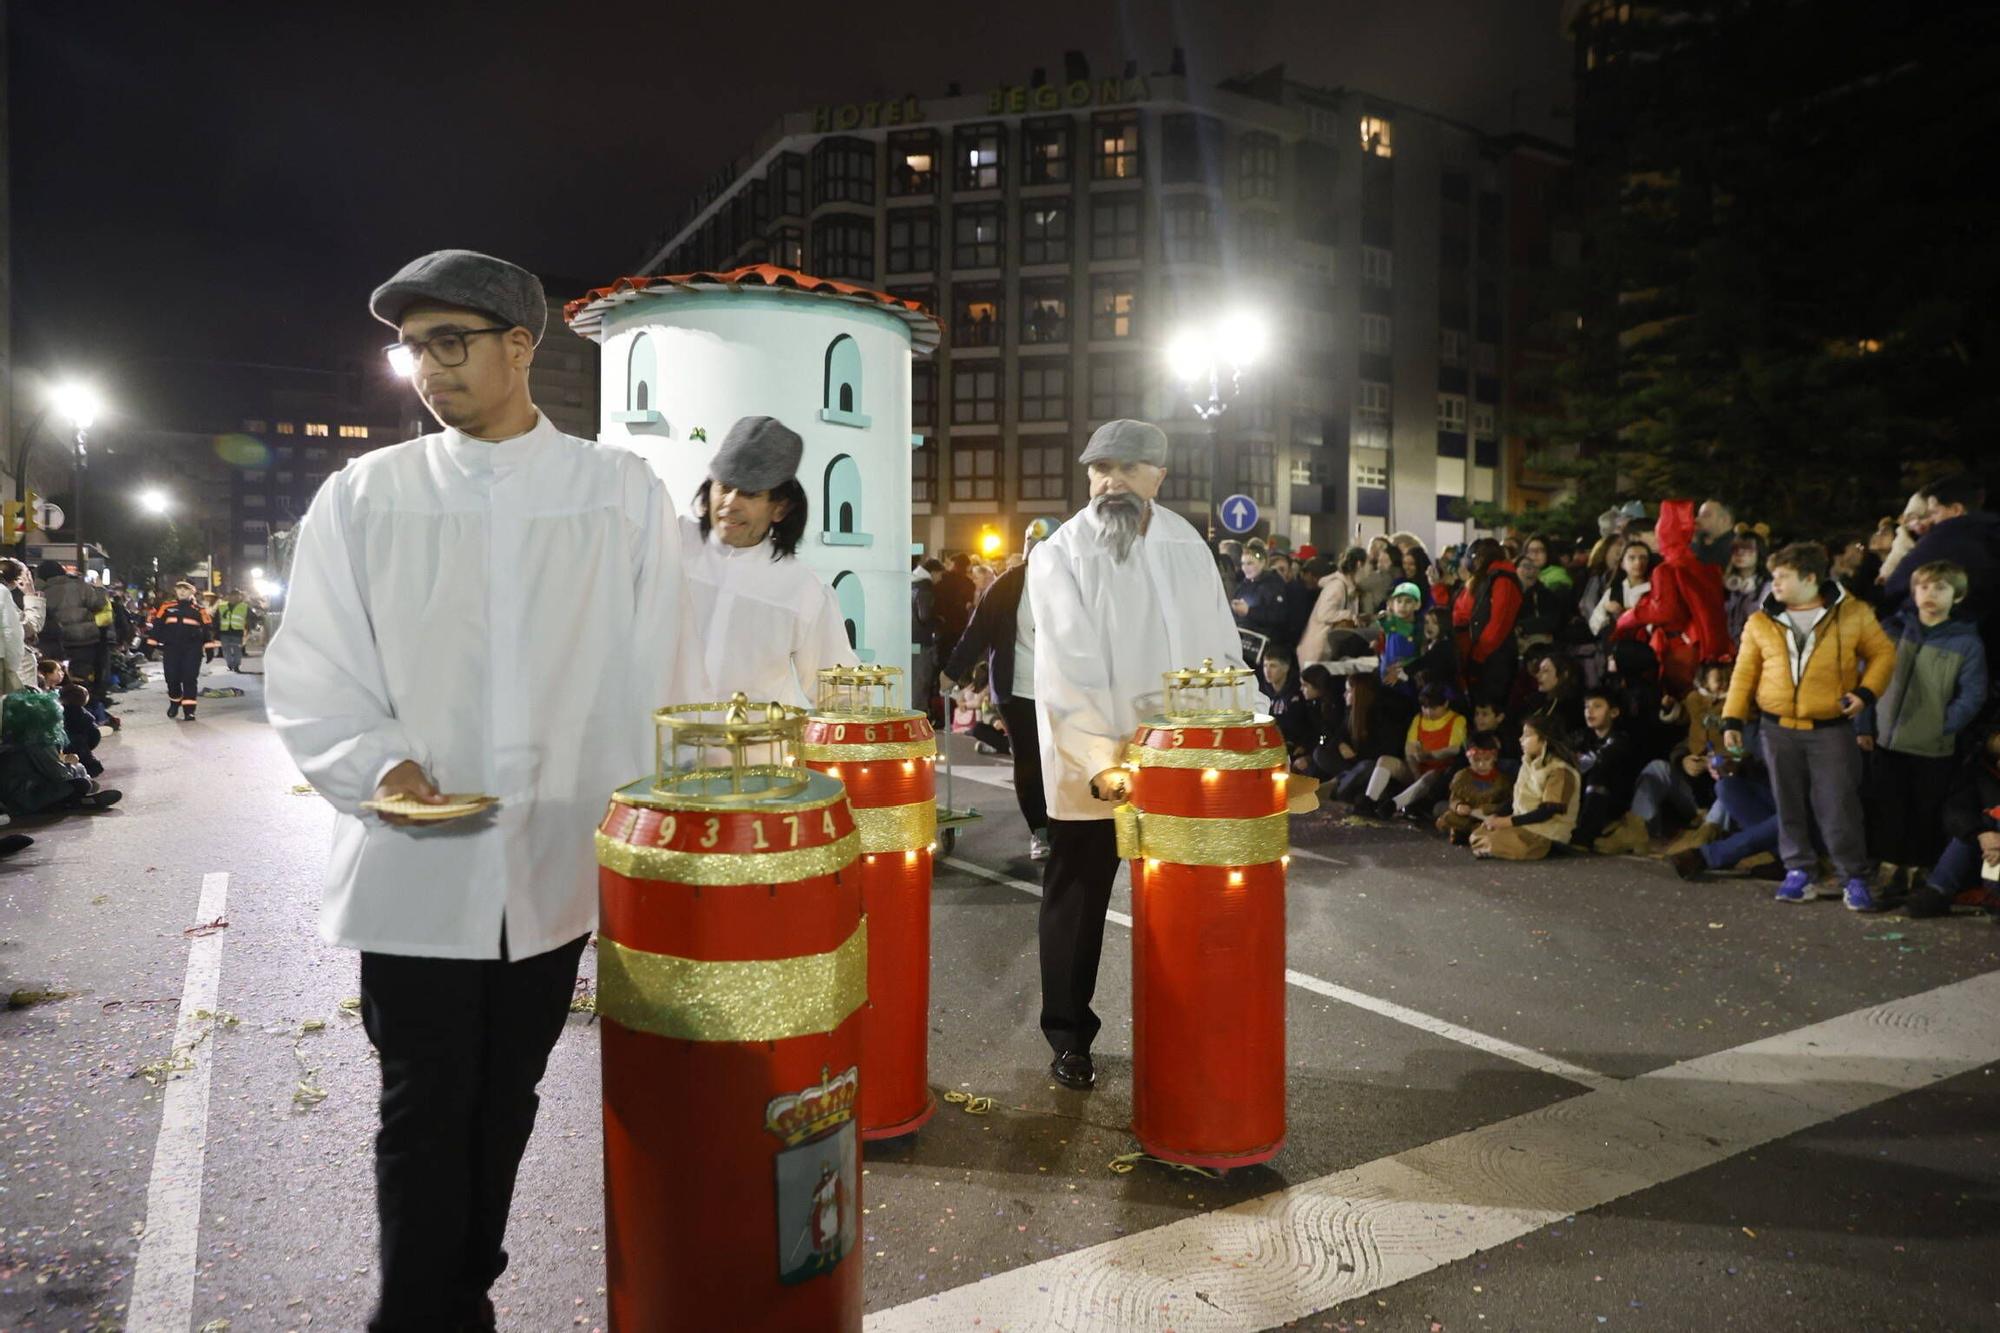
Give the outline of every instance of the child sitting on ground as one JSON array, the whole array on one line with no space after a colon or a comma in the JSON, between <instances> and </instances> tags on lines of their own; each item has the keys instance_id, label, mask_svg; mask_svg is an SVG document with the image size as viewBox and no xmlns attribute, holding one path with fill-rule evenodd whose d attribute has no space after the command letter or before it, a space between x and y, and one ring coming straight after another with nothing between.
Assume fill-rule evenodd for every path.
<instances>
[{"instance_id":1,"label":"child sitting on ground","mask_svg":"<svg viewBox=\"0 0 2000 1333\"><path fill-rule=\"evenodd\" d=\"M62 704L63 727L68 739L68 748L91 778L100 777L104 770L103 764L95 758L94 752L101 739L101 729L89 711L89 693L87 688L74 682L65 682L58 693Z\"/></svg>"},{"instance_id":2,"label":"child sitting on ground","mask_svg":"<svg viewBox=\"0 0 2000 1333\"><path fill-rule=\"evenodd\" d=\"M969 679L952 693L952 730L973 736L978 753L990 755L1010 753L1010 745L999 713L991 698L989 667L984 661L974 667Z\"/></svg>"},{"instance_id":3,"label":"child sitting on ground","mask_svg":"<svg viewBox=\"0 0 2000 1333\"><path fill-rule=\"evenodd\" d=\"M1491 730L1474 733L1465 750L1467 764L1452 776L1444 812L1438 816L1434 827L1447 834L1452 845L1464 845L1472 832L1487 816L1500 813L1508 807L1513 788L1512 779L1498 767L1501 739Z\"/></svg>"},{"instance_id":4,"label":"child sitting on ground","mask_svg":"<svg viewBox=\"0 0 2000 1333\"><path fill-rule=\"evenodd\" d=\"M2000 911L1994 907L2000 895L1977 893L1983 873L2000 862L2000 727L1989 730L1976 750L1960 768L1942 811L1943 827L1949 841L1925 882L1910 893L1905 910L1912 919L1946 916L1959 896L1984 899L1987 911L2000 923Z\"/></svg>"},{"instance_id":5,"label":"child sitting on ground","mask_svg":"<svg viewBox=\"0 0 2000 1333\"><path fill-rule=\"evenodd\" d=\"M1567 844L1576 825L1582 785L1567 739L1558 735L1542 715L1525 718L1522 729L1523 766L1513 788L1513 814L1488 816L1470 835L1469 842L1476 857L1522 861L1544 859L1556 845Z\"/></svg>"},{"instance_id":6,"label":"child sitting on ground","mask_svg":"<svg viewBox=\"0 0 2000 1333\"><path fill-rule=\"evenodd\" d=\"M1419 694L1419 713L1406 730L1403 758L1381 757L1368 781L1364 797L1357 805L1357 813L1379 817L1395 815L1423 818L1429 814L1425 804L1446 785L1451 770L1464 749L1468 725L1462 715L1451 709L1447 691L1441 683L1425 683ZM1382 799L1392 784L1407 784L1391 803Z\"/></svg>"}]
</instances>

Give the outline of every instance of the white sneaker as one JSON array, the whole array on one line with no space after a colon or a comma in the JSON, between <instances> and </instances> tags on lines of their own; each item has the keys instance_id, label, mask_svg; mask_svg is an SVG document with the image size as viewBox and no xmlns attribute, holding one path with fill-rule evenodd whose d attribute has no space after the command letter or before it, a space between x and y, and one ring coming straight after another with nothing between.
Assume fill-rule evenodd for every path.
<instances>
[{"instance_id":1,"label":"white sneaker","mask_svg":"<svg viewBox=\"0 0 2000 1333\"><path fill-rule=\"evenodd\" d=\"M1031 832L1029 856L1031 861L1039 861L1046 860L1050 854L1049 844L1045 837Z\"/></svg>"}]
</instances>

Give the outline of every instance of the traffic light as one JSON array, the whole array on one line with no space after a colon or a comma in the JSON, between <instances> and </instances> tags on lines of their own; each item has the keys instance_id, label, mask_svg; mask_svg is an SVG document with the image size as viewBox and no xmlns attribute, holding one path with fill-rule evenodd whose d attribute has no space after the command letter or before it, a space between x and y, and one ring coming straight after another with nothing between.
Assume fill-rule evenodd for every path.
<instances>
[{"instance_id":1,"label":"traffic light","mask_svg":"<svg viewBox=\"0 0 2000 1333\"><path fill-rule=\"evenodd\" d=\"M0 510L0 542L11 544L24 540L36 526L35 517L41 497L29 490L21 500L9 501Z\"/></svg>"}]
</instances>

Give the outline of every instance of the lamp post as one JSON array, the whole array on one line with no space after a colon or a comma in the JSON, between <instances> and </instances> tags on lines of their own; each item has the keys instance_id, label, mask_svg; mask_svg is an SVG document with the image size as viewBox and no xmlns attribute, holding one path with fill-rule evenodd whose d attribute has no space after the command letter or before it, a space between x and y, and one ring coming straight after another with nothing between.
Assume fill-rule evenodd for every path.
<instances>
[{"instance_id":1,"label":"lamp post","mask_svg":"<svg viewBox=\"0 0 2000 1333\"><path fill-rule=\"evenodd\" d=\"M1211 427L1211 534L1219 524L1219 507L1226 496L1219 421L1241 389L1241 375L1261 359L1269 339L1263 320L1249 311L1236 311L1213 324L1185 327L1170 340L1166 352L1169 371L1191 393L1190 406Z\"/></svg>"},{"instance_id":2,"label":"lamp post","mask_svg":"<svg viewBox=\"0 0 2000 1333\"><path fill-rule=\"evenodd\" d=\"M70 382L57 387L50 399L55 411L71 423L74 439L73 494L71 498L74 512L71 518L74 528L77 553L77 577L87 579L88 567L83 535L84 485L88 431L98 414L101 405L95 390L86 384Z\"/></svg>"}]
</instances>

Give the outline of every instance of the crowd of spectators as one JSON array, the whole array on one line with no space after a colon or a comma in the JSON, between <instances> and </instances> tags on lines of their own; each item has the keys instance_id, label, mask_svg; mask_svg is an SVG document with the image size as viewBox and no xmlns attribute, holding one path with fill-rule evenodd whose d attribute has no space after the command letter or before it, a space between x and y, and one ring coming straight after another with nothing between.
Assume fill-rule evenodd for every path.
<instances>
[{"instance_id":1,"label":"crowd of spectators","mask_svg":"<svg viewBox=\"0 0 2000 1333\"><path fill-rule=\"evenodd\" d=\"M1943 916L1955 903L2000 906L2000 716L1987 666L2000 634L2000 527L1978 479L1964 473L1932 481L1870 531L1774 541L1766 525L1741 521L1723 499L1627 502L1603 514L1586 540L1505 531L1432 555L1412 533L1395 533L1335 554L1258 541L1217 543L1218 568L1297 772L1321 779L1334 817L1410 819L1494 859L1538 859L1558 850L1665 856L1686 880L1732 868L1778 879L1781 902L1836 895L1857 912L1904 905L1911 916Z\"/></svg>"}]
</instances>

